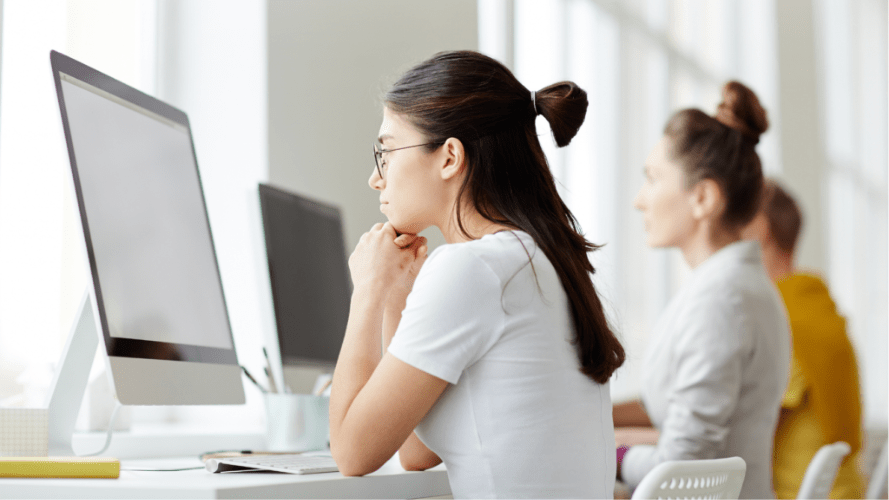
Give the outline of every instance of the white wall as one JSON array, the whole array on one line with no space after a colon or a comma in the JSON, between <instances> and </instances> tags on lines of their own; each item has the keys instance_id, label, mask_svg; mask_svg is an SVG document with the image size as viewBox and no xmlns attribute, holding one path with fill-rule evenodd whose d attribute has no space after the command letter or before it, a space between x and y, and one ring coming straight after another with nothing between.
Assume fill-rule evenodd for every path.
<instances>
[{"instance_id":1,"label":"white wall","mask_svg":"<svg viewBox=\"0 0 889 500\"><path fill-rule=\"evenodd\" d=\"M268 4L269 124L269 180L275 184L341 206L344 214L347 252L356 246L359 237L375 223L386 220L378 208L378 195L368 187L367 181L373 170L372 144L377 136L382 116L381 96L403 71L442 50L478 48L476 0L450 0L446 2L418 2L410 0L306 0L302 1L270 0ZM439 233L429 239L431 246L443 242Z\"/></svg>"}]
</instances>

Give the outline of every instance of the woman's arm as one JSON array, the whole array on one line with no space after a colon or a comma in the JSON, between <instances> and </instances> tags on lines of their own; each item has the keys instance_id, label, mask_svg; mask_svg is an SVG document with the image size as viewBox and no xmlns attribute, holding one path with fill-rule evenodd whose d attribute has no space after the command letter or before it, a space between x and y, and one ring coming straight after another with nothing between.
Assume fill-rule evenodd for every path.
<instances>
[{"instance_id":1,"label":"woman's arm","mask_svg":"<svg viewBox=\"0 0 889 500\"><path fill-rule=\"evenodd\" d=\"M657 447L633 446L624 457L622 467L622 481L635 487L654 466L665 461L711 459L724 448L733 423L732 417L741 396L743 365L746 356L742 350L743 326L738 324L737 312L732 304L716 302L708 299L687 304L677 322L681 327L673 337L672 351L675 362L670 368L672 380L665 408L661 409L664 415Z\"/></svg>"},{"instance_id":2,"label":"woman's arm","mask_svg":"<svg viewBox=\"0 0 889 500\"><path fill-rule=\"evenodd\" d=\"M639 399L613 405L613 419L615 427L652 427L653 425L645 409L640 400Z\"/></svg>"},{"instance_id":3,"label":"woman's arm","mask_svg":"<svg viewBox=\"0 0 889 500\"><path fill-rule=\"evenodd\" d=\"M357 322L347 327L347 332L334 375L330 406L331 451L342 474L349 476L363 475L377 470L405 444L415 428L432 407L447 386L447 382L409 365L387 353L374 368L374 358L379 358L379 342L369 344L356 340L361 335L378 339L379 335L368 335L370 328L360 332ZM414 445L405 449L413 456Z\"/></svg>"},{"instance_id":4,"label":"woman's arm","mask_svg":"<svg viewBox=\"0 0 889 500\"><path fill-rule=\"evenodd\" d=\"M407 288L402 284L411 283L426 255L425 239L417 238L409 245L399 245L394 229L389 223L377 225L364 235L350 258L350 267L355 285L351 303L349 320L334 374L330 405L331 451L343 475L363 475L378 469L401 447L447 386L447 382L411 366L388 354L381 356L380 344L385 307L391 291Z\"/></svg>"},{"instance_id":5,"label":"woman's arm","mask_svg":"<svg viewBox=\"0 0 889 500\"><path fill-rule=\"evenodd\" d=\"M413 431L399 450L399 455L402 466L406 471L422 471L436 466L442 463L441 458L422 443Z\"/></svg>"},{"instance_id":6,"label":"woman's arm","mask_svg":"<svg viewBox=\"0 0 889 500\"><path fill-rule=\"evenodd\" d=\"M399 450L399 458L404 469L410 471L425 470L441 463L441 459L420 441L415 432L412 432ZM383 323L383 352L386 352L398 326L406 301L406 295L390 295L389 302L385 309Z\"/></svg>"}]
</instances>

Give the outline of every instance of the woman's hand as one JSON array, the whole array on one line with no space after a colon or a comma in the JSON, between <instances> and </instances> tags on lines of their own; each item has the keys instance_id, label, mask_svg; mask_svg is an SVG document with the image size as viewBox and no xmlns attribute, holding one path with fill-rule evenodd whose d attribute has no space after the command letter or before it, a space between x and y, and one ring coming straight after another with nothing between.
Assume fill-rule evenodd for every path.
<instances>
[{"instance_id":1,"label":"woman's hand","mask_svg":"<svg viewBox=\"0 0 889 500\"><path fill-rule=\"evenodd\" d=\"M372 229L363 235L349 259L349 265L353 283L356 290L367 290L386 300L404 300L412 288L415 279L426 257L427 249L427 242L426 238L408 234L398 235L390 222L373 225Z\"/></svg>"},{"instance_id":2,"label":"woman's hand","mask_svg":"<svg viewBox=\"0 0 889 500\"><path fill-rule=\"evenodd\" d=\"M393 284L388 295L387 303L400 310L403 309L404 303L411 290L420 270L425 262L427 257L428 247L426 238L414 235L402 234L396 238L395 243L405 250L413 253L414 258L410 263L406 272Z\"/></svg>"}]
</instances>

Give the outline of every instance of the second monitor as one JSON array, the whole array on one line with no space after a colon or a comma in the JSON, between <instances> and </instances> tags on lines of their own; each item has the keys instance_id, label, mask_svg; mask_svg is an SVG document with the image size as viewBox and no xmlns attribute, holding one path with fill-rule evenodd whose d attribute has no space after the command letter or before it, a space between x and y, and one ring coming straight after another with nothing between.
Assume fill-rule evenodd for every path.
<instances>
[{"instance_id":1,"label":"second monitor","mask_svg":"<svg viewBox=\"0 0 889 500\"><path fill-rule=\"evenodd\" d=\"M307 392L315 381L311 374L331 370L337 359L344 335L350 306L351 286L341 218L339 209L267 184L259 184L259 191L268 263L279 345L287 383L297 392ZM289 367L312 367L318 370L303 370L304 381L295 380Z\"/></svg>"}]
</instances>

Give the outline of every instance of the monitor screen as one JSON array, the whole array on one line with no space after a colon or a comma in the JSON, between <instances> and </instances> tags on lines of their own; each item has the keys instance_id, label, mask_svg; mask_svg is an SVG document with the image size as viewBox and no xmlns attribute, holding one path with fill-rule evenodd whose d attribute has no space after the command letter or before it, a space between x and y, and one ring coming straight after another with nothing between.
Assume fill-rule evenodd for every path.
<instances>
[{"instance_id":1,"label":"monitor screen","mask_svg":"<svg viewBox=\"0 0 889 500\"><path fill-rule=\"evenodd\" d=\"M285 365L308 364L332 365L336 362L344 335L349 312L351 286L340 213L337 208L269 185L261 184L259 190L269 269L281 356Z\"/></svg>"},{"instance_id":2,"label":"monitor screen","mask_svg":"<svg viewBox=\"0 0 889 500\"><path fill-rule=\"evenodd\" d=\"M183 112L64 55L54 52L50 54L90 267L98 320L112 366L128 366L113 373L119 396L135 404L178 404L243 402L243 392L225 300L187 116ZM226 373L236 375L220 389L221 397L207 396L206 384L196 365L217 366L206 373ZM131 381L133 388L124 396L119 389ZM144 360L163 361L170 364L145 364Z\"/></svg>"}]
</instances>

